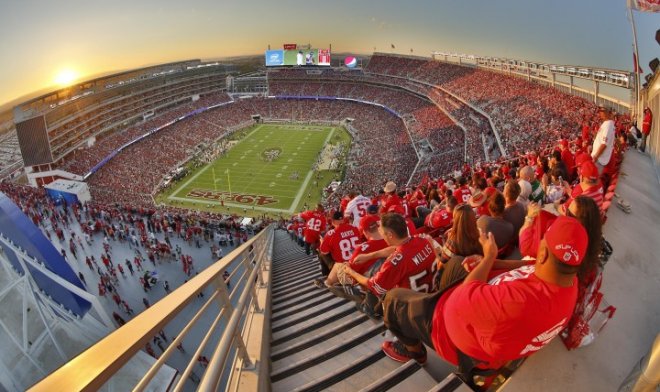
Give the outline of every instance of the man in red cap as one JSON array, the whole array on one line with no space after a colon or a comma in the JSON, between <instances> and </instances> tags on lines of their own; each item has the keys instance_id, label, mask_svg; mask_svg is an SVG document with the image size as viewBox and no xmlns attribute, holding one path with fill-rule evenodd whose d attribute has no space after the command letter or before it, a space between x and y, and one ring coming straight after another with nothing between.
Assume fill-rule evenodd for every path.
<instances>
[{"instance_id":1,"label":"man in red cap","mask_svg":"<svg viewBox=\"0 0 660 392\"><path fill-rule=\"evenodd\" d=\"M460 258L453 258L443 269L439 292L428 295L400 289L390 290L384 300L384 323L398 340L383 343L383 351L392 359L404 362L413 359L423 364L428 357L423 343L435 349L440 356L452 364L459 365L459 375L472 374L473 369L498 369L509 361L528 356L544 347L564 328L571 317L577 298L578 283L576 275L587 249L588 237L585 229L577 219L560 215L548 229L540 244L534 264L526 266L525 261L496 261L497 248L493 234L481 233L480 241L485 256L466 273ZM505 272L493 271L494 267L511 269Z\"/></svg>"},{"instance_id":2,"label":"man in red cap","mask_svg":"<svg viewBox=\"0 0 660 392\"><path fill-rule=\"evenodd\" d=\"M595 201L602 213L602 207L604 199L604 193L602 185L600 182L599 177L598 170L594 162L587 160L582 163L578 170L580 181L570 192L570 198L564 203L563 208L568 208L573 200L580 195L591 197Z\"/></svg>"}]
</instances>

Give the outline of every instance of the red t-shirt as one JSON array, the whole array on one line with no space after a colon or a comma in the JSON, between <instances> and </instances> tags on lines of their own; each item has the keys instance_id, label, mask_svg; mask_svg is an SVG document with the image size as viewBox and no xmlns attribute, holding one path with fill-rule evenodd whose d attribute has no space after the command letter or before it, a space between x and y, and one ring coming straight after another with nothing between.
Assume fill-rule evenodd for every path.
<instances>
[{"instance_id":1,"label":"red t-shirt","mask_svg":"<svg viewBox=\"0 0 660 392\"><path fill-rule=\"evenodd\" d=\"M380 296L386 294L387 291L393 288L399 287L412 289L421 292L427 292L431 287L435 257L435 254L429 241L419 237L412 237L409 241L397 247L394 253L389 256L385 261L378 272L368 280L368 287L375 295Z\"/></svg>"},{"instance_id":2,"label":"red t-shirt","mask_svg":"<svg viewBox=\"0 0 660 392\"><path fill-rule=\"evenodd\" d=\"M573 200L580 195L590 197L595 201L599 208L602 214L602 208L604 197L602 185L599 183L596 185L591 186L584 190L580 184L579 184L574 187L570 197L564 205L567 209Z\"/></svg>"},{"instance_id":3,"label":"red t-shirt","mask_svg":"<svg viewBox=\"0 0 660 392\"><path fill-rule=\"evenodd\" d=\"M424 222L427 227L434 229L443 228L452 225L453 218L452 214L448 212L446 208L434 210L429 214L427 215Z\"/></svg>"},{"instance_id":4,"label":"red t-shirt","mask_svg":"<svg viewBox=\"0 0 660 392\"><path fill-rule=\"evenodd\" d=\"M391 195L387 195L383 198L382 203L382 205L380 211L383 212L387 212L390 208L391 207L397 205L402 205L402 204L401 200L397 194L393 194Z\"/></svg>"},{"instance_id":5,"label":"red t-shirt","mask_svg":"<svg viewBox=\"0 0 660 392\"><path fill-rule=\"evenodd\" d=\"M383 249L388 246L384 238L379 240L370 240L361 244L358 244L355 249L349 260L350 266L353 270L363 275L379 258L375 258L359 264L355 264L354 261L357 256L362 254L366 254L378 251Z\"/></svg>"},{"instance_id":6,"label":"red t-shirt","mask_svg":"<svg viewBox=\"0 0 660 392\"><path fill-rule=\"evenodd\" d=\"M470 189L466 186L463 186L458 188L454 191L453 195L456 199L459 204L462 203L467 203L471 197L471 193Z\"/></svg>"},{"instance_id":7,"label":"red t-shirt","mask_svg":"<svg viewBox=\"0 0 660 392\"><path fill-rule=\"evenodd\" d=\"M331 254L333 261L340 263L347 262L350 258L359 241L358 229L350 224L342 223L336 228L329 230L323 238L319 251L323 254Z\"/></svg>"},{"instance_id":8,"label":"red t-shirt","mask_svg":"<svg viewBox=\"0 0 660 392\"><path fill-rule=\"evenodd\" d=\"M435 350L445 359L453 364L457 364L456 348L471 357L486 363L485 368L499 368L508 361L528 356L537 351L550 342L567 324L572 314L577 298L577 277L571 287L562 287L543 281L534 274L535 266L529 265L496 275L488 283L474 282L459 285L449 290L441 296L434 311L431 335Z\"/></svg>"},{"instance_id":9,"label":"red t-shirt","mask_svg":"<svg viewBox=\"0 0 660 392\"><path fill-rule=\"evenodd\" d=\"M299 215L306 221L306 226L304 232L304 236L305 242L310 244L314 243L318 241L320 237L320 233L325 230L326 224L326 220L325 216L323 212L315 211L305 211Z\"/></svg>"}]
</instances>

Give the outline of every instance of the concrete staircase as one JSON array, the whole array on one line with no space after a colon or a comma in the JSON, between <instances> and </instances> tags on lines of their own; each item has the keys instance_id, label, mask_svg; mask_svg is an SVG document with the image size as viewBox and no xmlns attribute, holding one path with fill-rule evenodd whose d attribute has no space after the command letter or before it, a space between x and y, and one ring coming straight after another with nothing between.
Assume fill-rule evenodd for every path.
<instances>
[{"instance_id":1,"label":"concrete staircase","mask_svg":"<svg viewBox=\"0 0 660 392\"><path fill-rule=\"evenodd\" d=\"M271 325L271 387L273 391L407 391L448 391L457 389L461 384L451 376L440 384L428 371L413 361L403 364L390 360L381 350L385 328L382 322L373 321L357 310L353 302L335 296L327 290L315 287L311 281L321 276L318 264L282 230L276 230L275 235L272 266Z\"/></svg>"}]
</instances>

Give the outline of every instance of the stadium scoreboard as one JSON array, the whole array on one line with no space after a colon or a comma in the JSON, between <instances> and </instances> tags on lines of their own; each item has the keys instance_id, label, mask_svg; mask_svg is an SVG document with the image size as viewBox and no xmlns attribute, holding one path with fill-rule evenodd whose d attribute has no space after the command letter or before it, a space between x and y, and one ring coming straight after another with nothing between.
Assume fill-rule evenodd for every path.
<instances>
[{"instance_id":1,"label":"stadium scoreboard","mask_svg":"<svg viewBox=\"0 0 660 392\"><path fill-rule=\"evenodd\" d=\"M295 44L284 44L283 49L267 50L265 53L265 66L331 66L331 56L330 49L318 49L309 47L308 45L302 46Z\"/></svg>"}]
</instances>

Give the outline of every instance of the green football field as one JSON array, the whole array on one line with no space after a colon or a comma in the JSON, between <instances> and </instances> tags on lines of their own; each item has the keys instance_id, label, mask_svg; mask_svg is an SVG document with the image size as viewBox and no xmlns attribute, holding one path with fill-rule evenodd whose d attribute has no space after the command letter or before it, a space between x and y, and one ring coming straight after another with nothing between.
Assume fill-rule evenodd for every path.
<instances>
[{"instance_id":1,"label":"green football field","mask_svg":"<svg viewBox=\"0 0 660 392\"><path fill-rule=\"evenodd\" d=\"M327 173L313 171L324 145L342 142L350 143L350 138L343 129L337 127L262 124L257 126L235 144L226 154L213 162L194 171L158 197L159 201L172 205L204 209L221 212L251 212L253 216L263 212L271 215L290 214L301 209L304 204L313 205L320 197L321 189L336 177L336 172Z\"/></svg>"}]
</instances>

